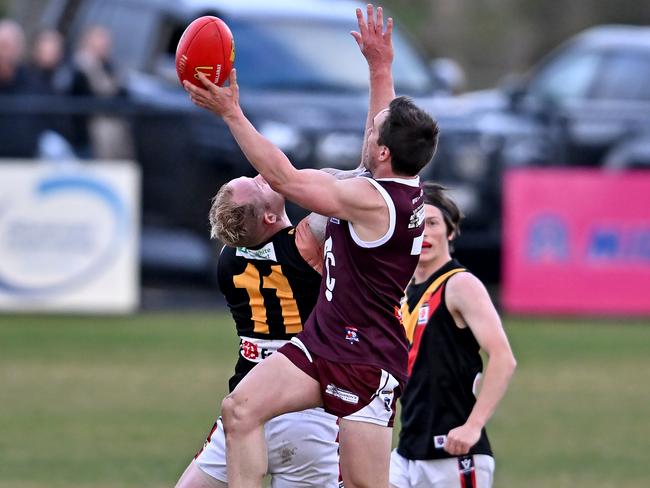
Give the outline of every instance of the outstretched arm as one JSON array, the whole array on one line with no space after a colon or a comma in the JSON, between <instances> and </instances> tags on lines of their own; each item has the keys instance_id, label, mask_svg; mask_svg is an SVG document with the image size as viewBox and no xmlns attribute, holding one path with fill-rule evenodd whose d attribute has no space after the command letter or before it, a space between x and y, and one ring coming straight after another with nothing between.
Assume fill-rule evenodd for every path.
<instances>
[{"instance_id":1,"label":"outstretched arm","mask_svg":"<svg viewBox=\"0 0 650 488\"><path fill-rule=\"evenodd\" d=\"M374 117L381 111L387 108L395 96L392 73L393 51L392 41L393 19L388 17L384 31L383 8L378 6L375 17L374 7L370 3L367 7L367 21L365 20L361 9L357 7L356 12L359 30L351 32L368 64L370 85L369 100L369 106L366 123L364 141L362 149L362 165L365 160L366 140L370 128L373 124Z\"/></svg>"},{"instance_id":2,"label":"outstretched arm","mask_svg":"<svg viewBox=\"0 0 650 488\"><path fill-rule=\"evenodd\" d=\"M371 184L363 178L355 178L344 180L338 180L332 175L319 170L307 169L299 170L294 167L284 153L258 132L244 114L239 103L239 89L237 83L236 70L232 70L228 87L220 87L211 82L203 75L199 73L199 78L206 88L199 88L185 81L184 86L189 93L193 103L218 115L224 120L247 159L269 184L273 189L304 208L323 215L333 216L353 222L369 222L369 232L374 231L374 227L383 228L383 220L387 212L384 200ZM378 236L383 232L377 229Z\"/></svg>"},{"instance_id":3,"label":"outstretched arm","mask_svg":"<svg viewBox=\"0 0 650 488\"><path fill-rule=\"evenodd\" d=\"M386 204L379 192L364 178L356 178L345 180L336 180L333 176L323 172L309 169L299 170L294 167L283 152L260 134L244 115L239 104L239 89L237 83L236 70L232 69L228 87L220 87L209 81L203 74L198 74L204 89L184 81L184 87L190 94L191 99L196 105L209 110L222 117L248 160L273 188L290 200L309 210L321 214L340 218L353 223L358 234L365 240L373 240L385 233L388 225L388 212ZM390 18L384 33L383 18L380 8L375 19L373 6L368 5L368 23L364 21L361 11L357 10L360 32L352 33L368 62L371 82L370 105L368 119L371 123L375 115L388 105L394 96L391 69L393 55L392 44L392 22Z\"/></svg>"},{"instance_id":4,"label":"outstretched arm","mask_svg":"<svg viewBox=\"0 0 650 488\"><path fill-rule=\"evenodd\" d=\"M466 454L473 445L479 440L482 429L493 414L506 391L510 380L516 366L516 362L498 315L484 286L476 277L469 273L458 273L448 280L446 292L446 304L458 324L469 327L480 346L488 354L488 362L476 402L465 424L451 430L448 434L445 450L454 455Z\"/></svg>"}]
</instances>

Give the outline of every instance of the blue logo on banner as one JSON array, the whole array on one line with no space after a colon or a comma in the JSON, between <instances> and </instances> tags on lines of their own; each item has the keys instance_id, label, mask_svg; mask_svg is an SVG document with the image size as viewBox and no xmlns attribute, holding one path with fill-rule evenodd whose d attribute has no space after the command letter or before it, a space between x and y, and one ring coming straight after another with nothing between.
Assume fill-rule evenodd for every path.
<instances>
[{"instance_id":1,"label":"blue logo on banner","mask_svg":"<svg viewBox=\"0 0 650 488\"><path fill-rule=\"evenodd\" d=\"M527 238L527 247L526 251L529 260L536 263L541 262L564 262L568 260L569 256L569 236L567 224L560 216L550 214L537 217L531 224Z\"/></svg>"},{"instance_id":2,"label":"blue logo on banner","mask_svg":"<svg viewBox=\"0 0 650 488\"><path fill-rule=\"evenodd\" d=\"M122 198L106 183L87 176L67 175L57 175L41 180L34 188L29 213L19 212L11 218L6 219L3 239L5 248L10 252L15 262L21 262L17 272L15 265L12 273L6 273L10 265L4 266L4 274L0 273L0 290L20 296L42 296L58 294L76 287L102 272L118 254L122 242L126 239L129 227L130 216ZM110 216L108 228L104 218L101 223L94 220L94 214L74 215L75 207L69 204L75 197L79 198L80 214L85 212L84 205L98 208L102 214ZM47 208L54 204L56 220L33 209Z\"/></svg>"},{"instance_id":3,"label":"blue logo on banner","mask_svg":"<svg viewBox=\"0 0 650 488\"><path fill-rule=\"evenodd\" d=\"M620 263L624 262L641 264L650 262L650 228L646 227L627 229L611 226L598 226L590 233L587 254L589 260L594 263Z\"/></svg>"}]
</instances>

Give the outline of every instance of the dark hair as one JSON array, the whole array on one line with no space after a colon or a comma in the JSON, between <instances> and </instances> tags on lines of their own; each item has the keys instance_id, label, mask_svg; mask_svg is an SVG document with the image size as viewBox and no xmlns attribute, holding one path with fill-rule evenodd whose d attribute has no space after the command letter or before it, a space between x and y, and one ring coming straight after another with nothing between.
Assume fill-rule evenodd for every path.
<instances>
[{"instance_id":1,"label":"dark hair","mask_svg":"<svg viewBox=\"0 0 650 488\"><path fill-rule=\"evenodd\" d=\"M378 138L378 144L387 146L390 151L393 172L398 175L409 176L415 176L432 158L435 152L439 131L438 125L431 116L414 104L410 98L401 96L392 100L389 106L389 113L381 127Z\"/></svg>"},{"instance_id":2,"label":"dark hair","mask_svg":"<svg viewBox=\"0 0 650 488\"><path fill-rule=\"evenodd\" d=\"M454 232L454 238L460 235L460 222L464 216L459 208L453 200L447 195L447 188L439 184L428 181L423 183L424 203L430 205L437 207L441 212L447 228L447 235L449 238ZM453 245L449 248L453 251Z\"/></svg>"}]
</instances>

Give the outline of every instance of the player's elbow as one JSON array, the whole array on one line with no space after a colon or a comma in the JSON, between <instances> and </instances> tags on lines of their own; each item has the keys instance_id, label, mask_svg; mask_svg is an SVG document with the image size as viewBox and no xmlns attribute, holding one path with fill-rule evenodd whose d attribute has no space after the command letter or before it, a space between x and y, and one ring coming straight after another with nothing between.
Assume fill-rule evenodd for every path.
<instances>
[{"instance_id":1,"label":"player's elbow","mask_svg":"<svg viewBox=\"0 0 650 488\"><path fill-rule=\"evenodd\" d=\"M504 355L503 362L503 367L506 373L508 378L512 377L515 371L517 366L517 362L512 351L508 351L508 353Z\"/></svg>"},{"instance_id":2,"label":"player's elbow","mask_svg":"<svg viewBox=\"0 0 650 488\"><path fill-rule=\"evenodd\" d=\"M292 193L295 192L294 187L298 186L296 183L295 168L288 166L290 167L275 167L270 171L263 175L269 186L276 192L290 199Z\"/></svg>"},{"instance_id":3,"label":"player's elbow","mask_svg":"<svg viewBox=\"0 0 650 488\"><path fill-rule=\"evenodd\" d=\"M509 380L513 375L517 365L517 362L510 347L504 346L489 354L489 361L494 363L501 376Z\"/></svg>"},{"instance_id":4,"label":"player's elbow","mask_svg":"<svg viewBox=\"0 0 650 488\"><path fill-rule=\"evenodd\" d=\"M282 194L286 194L287 188L287 184L289 180L286 174L279 170L275 169L276 170L269 171L268 174L263 175L265 180L272 189L276 192Z\"/></svg>"}]
</instances>

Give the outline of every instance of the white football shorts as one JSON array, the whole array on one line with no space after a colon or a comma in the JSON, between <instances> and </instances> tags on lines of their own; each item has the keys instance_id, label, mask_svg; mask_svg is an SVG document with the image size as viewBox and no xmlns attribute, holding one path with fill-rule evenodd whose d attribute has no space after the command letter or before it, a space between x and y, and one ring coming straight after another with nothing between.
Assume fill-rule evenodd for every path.
<instances>
[{"instance_id":1,"label":"white football shorts","mask_svg":"<svg viewBox=\"0 0 650 488\"><path fill-rule=\"evenodd\" d=\"M433 460L409 460L398 454L397 450L393 450L391 454L390 467L390 486L397 488L492 488L495 463L493 457L486 455L476 455Z\"/></svg>"},{"instance_id":2,"label":"white football shorts","mask_svg":"<svg viewBox=\"0 0 650 488\"><path fill-rule=\"evenodd\" d=\"M268 473L271 477L271 488L337 488L339 484L338 427L337 418L319 408L285 414L270 420L265 426L265 436L268 453ZM200 469L217 480L227 482L225 438L222 421L219 417L216 428L195 460Z\"/></svg>"}]
</instances>

